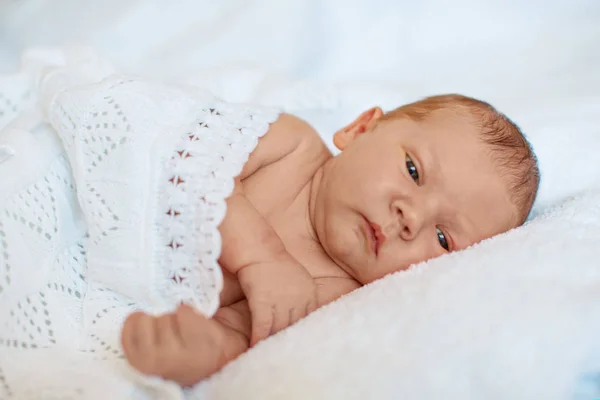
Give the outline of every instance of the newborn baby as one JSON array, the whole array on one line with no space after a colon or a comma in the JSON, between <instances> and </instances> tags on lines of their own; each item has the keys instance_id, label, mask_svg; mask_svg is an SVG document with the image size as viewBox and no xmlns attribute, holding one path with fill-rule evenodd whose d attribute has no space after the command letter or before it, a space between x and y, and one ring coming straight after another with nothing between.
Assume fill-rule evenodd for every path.
<instances>
[{"instance_id":1,"label":"newborn baby","mask_svg":"<svg viewBox=\"0 0 600 400\"><path fill-rule=\"evenodd\" d=\"M485 102L458 95L428 97L385 114L380 108L371 108L334 135L334 144L343 152L334 158L310 125L292 115L281 115L258 144L236 181L220 231L223 245L219 261L225 277L224 287L220 295L221 309L210 319L183 305L172 313L156 317L141 313L130 314L123 327L122 344L129 363L143 373L164 377L185 386L194 384L215 372L259 341L289 326L316 309L361 286L425 260L465 248L482 240L517 227L525 221L535 198L539 182L539 173L535 156L517 126Z\"/></svg>"}]
</instances>

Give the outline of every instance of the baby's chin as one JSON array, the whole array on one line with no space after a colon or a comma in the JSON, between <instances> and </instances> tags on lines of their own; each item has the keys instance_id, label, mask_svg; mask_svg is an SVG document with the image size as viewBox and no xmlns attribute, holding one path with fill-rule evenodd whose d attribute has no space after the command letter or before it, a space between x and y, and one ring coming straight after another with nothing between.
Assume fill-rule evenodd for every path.
<instances>
[{"instance_id":1,"label":"baby's chin","mask_svg":"<svg viewBox=\"0 0 600 400\"><path fill-rule=\"evenodd\" d=\"M356 280L360 282L355 265L365 264L365 255L360 254L362 249L361 244L357 237L353 238L352 230L347 230L346 234L342 234L343 230L326 229L323 235L319 235L319 240L322 247L329 257L340 269L344 271Z\"/></svg>"},{"instance_id":2,"label":"baby's chin","mask_svg":"<svg viewBox=\"0 0 600 400\"><path fill-rule=\"evenodd\" d=\"M326 250L330 257L339 268L362 285L365 285L379 279L384 277L387 274L379 274L375 273L378 269L374 262L375 260L369 258L365 251L362 251L361 244L354 243L349 250L347 247L343 247Z\"/></svg>"}]
</instances>

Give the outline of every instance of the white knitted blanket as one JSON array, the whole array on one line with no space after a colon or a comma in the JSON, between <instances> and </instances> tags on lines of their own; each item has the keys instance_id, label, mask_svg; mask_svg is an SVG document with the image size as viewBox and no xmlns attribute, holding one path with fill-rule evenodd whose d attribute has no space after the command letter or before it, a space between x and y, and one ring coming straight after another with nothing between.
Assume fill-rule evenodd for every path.
<instances>
[{"instance_id":1,"label":"white knitted blanket","mask_svg":"<svg viewBox=\"0 0 600 400\"><path fill-rule=\"evenodd\" d=\"M233 190L233 178L240 172L249 155L278 113L271 109L228 104L196 89L115 75L109 66L83 50L53 53L33 52L26 57L25 68L18 74L0 78L0 193L0 398L134 398L140 396L178 398L182 395L178 387L138 376L124 363L118 336L123 319L136 308L155 313L166 311L185 301L209 316L216 311L223 278L217 262L222 242L217 228L226 213L225 199Z\"/></svg>"}]
</instances>

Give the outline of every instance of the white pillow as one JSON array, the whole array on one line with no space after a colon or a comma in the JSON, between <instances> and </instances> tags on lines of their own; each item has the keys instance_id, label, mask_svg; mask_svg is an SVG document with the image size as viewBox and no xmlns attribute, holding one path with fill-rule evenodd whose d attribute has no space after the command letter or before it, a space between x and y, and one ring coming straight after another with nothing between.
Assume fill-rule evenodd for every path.
<instances>
[{"instance_id":1,"label":"white pillow","mask_svg":"<svg viewBox=\"0 0 600 400\"><path fill-rule=\"evenodd\" d=\"M568 202L521 228L491 239L472 248L433 260L369 285L318 311L296 325L260 344L195 390L211 399L372 399L513 399L590 399L600 397L600 265L597 249L600 238L600 191Z\"/></svg>"}]
</instances>

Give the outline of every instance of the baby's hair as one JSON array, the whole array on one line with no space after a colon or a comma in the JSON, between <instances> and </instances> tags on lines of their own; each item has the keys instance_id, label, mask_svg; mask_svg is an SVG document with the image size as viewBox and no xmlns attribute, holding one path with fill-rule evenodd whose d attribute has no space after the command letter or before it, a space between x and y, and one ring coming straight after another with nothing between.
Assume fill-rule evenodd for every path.
<instances>
[{"instance_id":1,"label":"baby's hair","mask_svg":"<svg viewBox=\"0 0 600 400\"><path fill-rule=\"evenodd\" d=\"M516 124L489 104L480 100L457 94L450 94L429 97L413 103L402 106L386 114L383 119L408 118L417 122L423 121L439 110L449 110L468 118L476 124L480 130L482 139L490 148L494 159L500 169L507 177L509 194L517 212L518 225L524 223L530 212L537 194L540 180L540 173L537 160L530 144Z\"/></svg>"}]
</instances>

